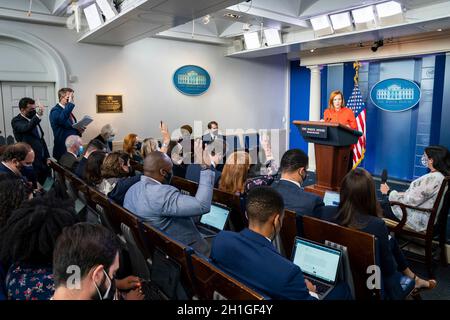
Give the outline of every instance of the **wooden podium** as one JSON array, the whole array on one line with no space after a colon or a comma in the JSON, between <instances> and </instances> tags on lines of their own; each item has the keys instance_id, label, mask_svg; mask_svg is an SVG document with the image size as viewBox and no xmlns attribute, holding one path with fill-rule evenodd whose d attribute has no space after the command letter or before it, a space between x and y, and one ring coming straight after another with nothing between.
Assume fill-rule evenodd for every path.
<instances>
[{"instance_id":1,"label":"wooden podium","mask_svg":"<svg viewBox=\"0 0 450 320\"><path fill-rule=\"evenodd\" d=\"M305 188L306 191L312 192L323 196L327 190L334 191L339 191L341 182L343 178L349 170L349 164L351 153L351 146L357 142L362 133L340 124L327 122L315 121L293 121L299 130L305 141L313 143L315 147L316 169L316 184Z\"/></svg>"}]
</instances>

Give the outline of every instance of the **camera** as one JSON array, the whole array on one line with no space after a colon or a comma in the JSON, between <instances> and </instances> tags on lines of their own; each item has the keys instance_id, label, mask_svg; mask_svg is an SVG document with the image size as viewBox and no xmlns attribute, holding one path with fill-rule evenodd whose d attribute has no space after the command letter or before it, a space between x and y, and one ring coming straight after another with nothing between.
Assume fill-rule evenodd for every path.
<instances>
[{"instance_id":1,"label":"camera","mask_svg":"<svg viewBox=\"0 0 450 320\"><path fill-rule=\"evenodd\" d=\"M375 52L379 49L378 48L383 46L384 45L384 41L381 39L382 40L375 41L372 46L371 49L374 53Z\"/></svg>"}]
</instances>

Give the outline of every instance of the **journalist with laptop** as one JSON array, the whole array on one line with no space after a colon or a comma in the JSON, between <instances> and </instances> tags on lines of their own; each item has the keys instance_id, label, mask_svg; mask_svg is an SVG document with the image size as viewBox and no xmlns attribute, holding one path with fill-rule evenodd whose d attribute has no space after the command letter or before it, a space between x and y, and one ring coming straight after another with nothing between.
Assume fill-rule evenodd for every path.
<instances>
[{"instance_id":1,"label":"journalist with laptop","mask_svg":"<svg viewBox=\"0 0 450 320\"><path fill-rule=\"evenodd\" d=\"M247 198L246 209L249 222L249 227L238 233L227 231L220 232L214 239L210 258L215 265L251 288L272 299L313 300L321 296L316 294L317 287L304 277L304 274L299 266L284 257L277 251L272 243L281 229L284 213L284 202L282 197L275 189L268 187L257 187L249 191ZM326 299L346 299L350 297L348 286L344 284L336 284L326 295ZM309 261L309 265L314 264L319 267L315 261ZM299 255L296 261L301 260Z\"/></svg>"}]
</instances>

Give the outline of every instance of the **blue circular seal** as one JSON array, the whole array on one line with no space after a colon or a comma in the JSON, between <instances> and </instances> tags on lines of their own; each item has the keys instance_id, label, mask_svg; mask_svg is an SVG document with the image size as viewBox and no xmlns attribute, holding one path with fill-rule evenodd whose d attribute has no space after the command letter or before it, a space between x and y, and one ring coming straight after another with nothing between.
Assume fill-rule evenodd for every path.
<instances>
[{"instance_id":1,"label":"blue circular seal","mask_svg":"<svg viewBox=\"0 0 450 320\"><path fill-rule=\"evenodd\" d=\"M205 93L208 89L211 83L211 79L209 73L204 69L198 66L192 65L183 66L176 70L173 76L173 82L178 91L186 95L196 96Z\"/></svg>"},{"instance_id":2,"label":"blue circular seal","mask_svg":"<svg viewBox=\"0 0 450 320\"><path fill-rule=\"evenodd\" d=\"M405 111L412 108L418 104L421 97L421 92L419 86L414 81L398 78L389 78L391 79L386 79L379 82L374 85L371 90L370 95L371 100L375 106L385 111L394 112L398 112Z\"/></svg>"}]
</instances>

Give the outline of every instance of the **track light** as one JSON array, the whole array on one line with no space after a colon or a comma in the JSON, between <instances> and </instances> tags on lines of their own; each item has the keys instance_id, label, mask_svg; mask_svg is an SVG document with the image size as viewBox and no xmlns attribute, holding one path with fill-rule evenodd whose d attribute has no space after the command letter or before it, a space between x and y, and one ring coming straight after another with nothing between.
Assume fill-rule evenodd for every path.
<instances>
[{"instance_id":1,"label":"track light","mask_svg":"<svg viewBox=\"0 0 450 320\"><path fill-rule=\"evenodd\" d=\"M209 15L207 15L202 18L202 23L206 25L210 22L211 16Z\"/></svg>"}]
</instances>

